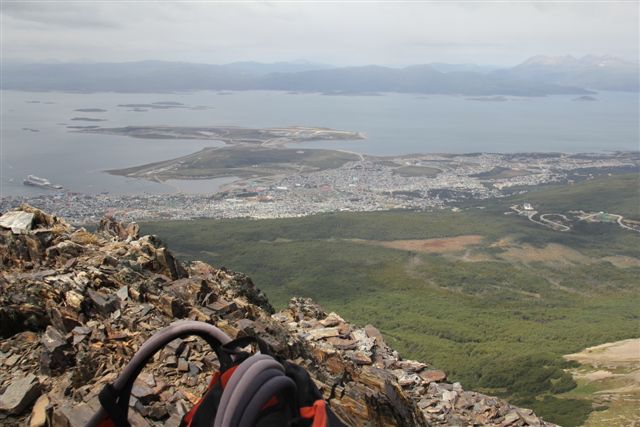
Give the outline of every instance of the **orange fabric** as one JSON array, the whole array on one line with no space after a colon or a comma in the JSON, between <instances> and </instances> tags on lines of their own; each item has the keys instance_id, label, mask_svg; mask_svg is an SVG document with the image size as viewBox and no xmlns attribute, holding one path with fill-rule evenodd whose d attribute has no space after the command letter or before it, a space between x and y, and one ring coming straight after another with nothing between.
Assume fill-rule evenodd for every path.
<instances>
[{"instance_id":1,"label":"orange fabric","mask_svg":"<svg viewBox=\"0 0 640 427\"><path fill-rule=\"evenodd\" d=\"M302 418L309 419L313 420L311 427L327 427L327 421L326 402L323 400L316 400L313 405L314 406L300 408L300 414Z\"/></svg>"},{"instance_id":2,"label":"orange fabric","mask_svg":"<svg viewBox=\"0 0 640 427\"><path fill-rule=\"evenodd\" d=\"M265 410L271 407L276 406L279 402L278 398L275 396L274 396L260 408L262 409L260 410Z\"/></svg>"},{"instance_id":3,"label":"orange fabric","mask_svg":"<svg viewBox=\"0 0 640 427\"><path fill-rule=\"evenodd\" d=\"M237 365L232 367L226 371L220 376L220 380L223 388L226 387L226 386L232 375L238 367L240 365Z\"/></svg>"}]
</instances>

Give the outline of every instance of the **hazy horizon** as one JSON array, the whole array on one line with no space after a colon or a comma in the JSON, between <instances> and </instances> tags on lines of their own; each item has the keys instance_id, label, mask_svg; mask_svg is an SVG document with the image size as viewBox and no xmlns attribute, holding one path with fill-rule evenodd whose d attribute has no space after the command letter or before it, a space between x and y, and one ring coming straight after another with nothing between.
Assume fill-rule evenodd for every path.
<instances>
[{"instance_id":1,"label":"hazy horizon","mask_svg":"<svg viewBox=\"0 0 640 427\"><path fill-rule=\"evenodd\" d=\"M137 62L155 62L200 64L211 65L232 65L246 63L252 63L265 65L286 64L315 66L329 68L355 67L378 66L392 68L402 68L417 65L431 65L436 64L466 66L477 66L492 69L510 68L518 65L532 58L539 57L559 58L562 57L572 57L579 60L579 59L590 56L599 57L613 57L622 60L626 62L638 64L640 60L617 56L605 53L591 53L583 55L573 55L569 54L561 55L547 55L543 53L539 53L528 57L516 63L499 65L494 63L473 62L467 61L450 62L434 61L427 60L420 62L401 64L366 63L345 65L315 61L311 59L296 59L272 61L260 61L248 58L230 62L212 62L182 61L153 58L141 58L136 60L118 61L83 60L71 61L33 61L10 58L2 58L4 64L18 65L41 64L98 64L102 63L123 64Z\"/></svg>"}]
</instances>

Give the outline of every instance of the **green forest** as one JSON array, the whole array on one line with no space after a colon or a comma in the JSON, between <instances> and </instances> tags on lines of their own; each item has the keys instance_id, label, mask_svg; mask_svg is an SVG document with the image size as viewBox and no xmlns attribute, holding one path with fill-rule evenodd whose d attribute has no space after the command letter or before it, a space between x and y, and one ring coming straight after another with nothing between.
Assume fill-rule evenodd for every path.
<instances>
[{"instance_id":1,"label":"green forest","mask_svg":"<svg viewBox=\"0 0 640 427\"><path fill-rule=\"evenodd\" d=\"M358 324L374 323L384 333L386 340L406 357L421 360L446 371L451 381L460 381L464 387L508 398L513 403L531 408L548 420L567 426L582 424L592 409L589 400L562 396L576 385L565 369L571 365L560 356L598 344L640 336L640 263L640 233L620 228L616 223L577 222L569 232L554 231L514 214L505 215L511 205L527 201L543 212L564 213L574 210L605 211L638 220L638 174L630 174L599 178L572 185L546 186L518 196L466 203L460 212L441 210L430 212L404 211L324 214L295 219L162 221L142 224L142 232L160 236L183 260L198 259L246 273L265 291L276 308L283 308L292 296L311 297L325 307ZM472 235L481 236L479 242L441 250L430 240ZM384 246L387 242L424 239L427 250Z\"/></svg>"}]
</instances>

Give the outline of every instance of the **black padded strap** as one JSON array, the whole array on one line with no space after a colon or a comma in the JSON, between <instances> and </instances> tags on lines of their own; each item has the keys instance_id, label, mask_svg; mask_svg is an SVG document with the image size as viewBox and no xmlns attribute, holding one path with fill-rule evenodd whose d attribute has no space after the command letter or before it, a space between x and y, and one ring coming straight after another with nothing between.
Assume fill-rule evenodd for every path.
<instances>
[{"instance_id":1,"label":"black padded strap","mask_svg":"<svg viewBox=\"0 0 640 427\"><path fill-rule=\"evenodd\" d=\"M284 375L269 378L265 383L260 386L251 399L241 411L241 417L238 424L230 424L230 427L245 426L253 426L259 418L263 405L269 401L273 396L280 395L281 400L284 404L283 411L289 411L288 419L293 419L297 414L296 386L293 380Z\"/></svg>"},{"instance_id":2,"label":"black padded strap","mask_svg":"<svg viewBox=\"0 0 640 427\"><path fill-rule=\"evenodd\" d=\"M259 337L255 336L243 336L230 341L222 346L223 351L229 354L239 354L243 353L237 349L243 348L251 344L256 344L260 352L260 353L272 356L273 357L272 351L270 349L267 343Z\"/></svg>"},{"instance_id":3,"label":"black padded strap","mask_svg":"<svg viewBox=\"0 0 640 427\"><path fill-rule=\"evenodd\" d=\"M117 396L113 387L112 384L106 384L98 396L99 401L110 419L116 427L131 427L127 417L127 413L123 413L118 405Z\"/></svg>"}]
</instances>

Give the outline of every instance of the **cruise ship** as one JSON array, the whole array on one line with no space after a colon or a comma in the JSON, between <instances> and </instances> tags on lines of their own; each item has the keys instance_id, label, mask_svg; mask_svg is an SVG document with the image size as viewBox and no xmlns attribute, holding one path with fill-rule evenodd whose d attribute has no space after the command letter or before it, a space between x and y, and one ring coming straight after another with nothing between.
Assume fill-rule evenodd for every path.
<instances>
[{"instance_id":1,"label":"cruise ship","mask_svg":"<svg viewBox=\"0 0 640 427\"><path fill-rule=\"evenodd\" d=\"M34 186L42 188L53 189L63 189L62 185L56 185L52 184L49 180L32 175L28 175L26 179L24 179L23 184L25 185Z\"/></svg>"}]
</instances>

